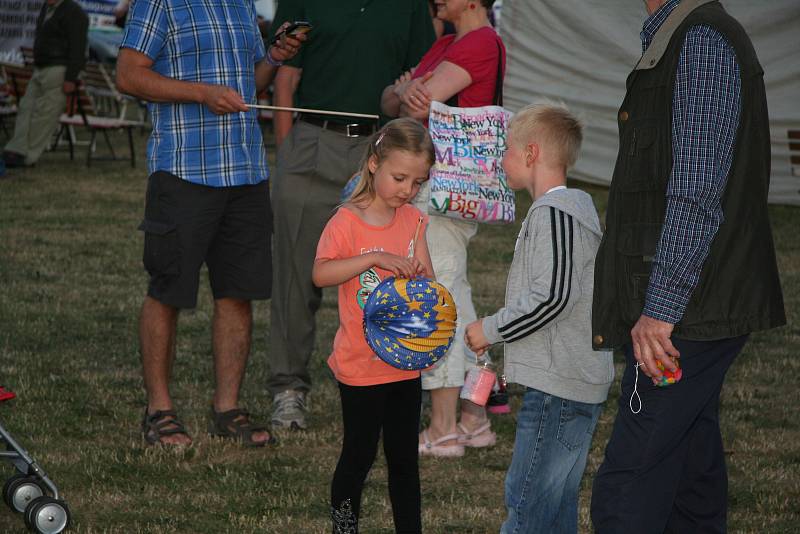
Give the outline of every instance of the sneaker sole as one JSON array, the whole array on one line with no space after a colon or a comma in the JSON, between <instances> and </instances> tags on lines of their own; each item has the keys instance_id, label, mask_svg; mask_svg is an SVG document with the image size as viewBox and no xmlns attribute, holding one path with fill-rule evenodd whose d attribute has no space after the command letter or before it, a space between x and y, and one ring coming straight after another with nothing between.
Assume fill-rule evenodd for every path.
<instances>
[{"instance_id":1,"label":"sneaker sole","mask_svg":"<svg viewBox=\"0 0 800 534\"><path fill-rule=\"evenodd\" d=\"M302 431L307 429L307 424L301 424L296 421L285 422L287 421L272 420L271 423L272 428L283 430L298 431Z\"/></svg>"}]
</instances>

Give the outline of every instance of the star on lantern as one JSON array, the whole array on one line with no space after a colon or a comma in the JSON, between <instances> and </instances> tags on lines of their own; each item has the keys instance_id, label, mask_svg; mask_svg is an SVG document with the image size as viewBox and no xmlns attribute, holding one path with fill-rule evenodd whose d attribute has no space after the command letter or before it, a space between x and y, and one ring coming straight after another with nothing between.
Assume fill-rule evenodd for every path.
<instances>
[{"instance_id":1,"label":"star on lantern","mask_svg":"<svg viewBox=\"0 0 800 534\"><path fill-rule=\"evenodd\" d=\"M364 306L364 329L367 343L380 359L390 365L403 369L424 369L443 357L455 334L457 317L451 296L441 284L427 279L399 279L391 277L381 282Z\"/></svg>"}]
</instances>

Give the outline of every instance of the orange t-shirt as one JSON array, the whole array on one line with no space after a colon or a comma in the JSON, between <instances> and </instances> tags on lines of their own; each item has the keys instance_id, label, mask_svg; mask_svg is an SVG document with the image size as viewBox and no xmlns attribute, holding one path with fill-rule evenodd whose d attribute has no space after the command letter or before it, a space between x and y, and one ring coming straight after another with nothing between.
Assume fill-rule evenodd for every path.
<instances>
[{"instance_id":1,"label":"orange t-shirt","mask_svg":"<svg viewBox=\"0 0 800 534\"><path fill-rule=\"evenodd\" d=\"M348 385L359 386L374 385L417 378L421 372L396 369L379 359L366 342L363 326L363 308L369 295L378 284L393 273L374 267L339 285L338 294L339 327L334 340L332 353L328 359L328 364L338 381ZM343 259L375 251L381 251L407 257L420 217L424 217L416 243L425 241L426 216L413 206L406 204L397 209L393 220L385 226L374 226L364 222L357 214L342 206L329 221L323 231L317 248L316 259Z\"/></svg>"}]
</instances>

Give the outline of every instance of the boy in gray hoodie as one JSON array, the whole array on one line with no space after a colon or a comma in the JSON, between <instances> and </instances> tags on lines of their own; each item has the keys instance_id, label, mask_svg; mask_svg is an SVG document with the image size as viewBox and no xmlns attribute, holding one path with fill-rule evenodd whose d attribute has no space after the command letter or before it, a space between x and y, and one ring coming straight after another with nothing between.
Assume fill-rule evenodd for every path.
<instances>
[{"instance_id":1,"label":"boy in gray hoodie","mask_svg":"<svg viewBox=\"0 0 800 534\"><path fill-rule=\"evenodd\" d=\"M527 189L534 201L521 227L508 277L505 307L467 326L465 337L469 347L480 355L492 344L505 342L505 373L509 381L527 386L518 418L513 458L505 480L505 499L508 515L501 533L577 533L578 495L593 432L613 378L612 352L594 352L591 343L591 314L594 261L601 237L600 223L590 195L582 191L566 188L566 171L576 160L582 138L581 123L564 107L552 105L530 105L519 112L509 124L508 145L503 162L509 185L514 190Z\"/></svg>"}]
</instances>

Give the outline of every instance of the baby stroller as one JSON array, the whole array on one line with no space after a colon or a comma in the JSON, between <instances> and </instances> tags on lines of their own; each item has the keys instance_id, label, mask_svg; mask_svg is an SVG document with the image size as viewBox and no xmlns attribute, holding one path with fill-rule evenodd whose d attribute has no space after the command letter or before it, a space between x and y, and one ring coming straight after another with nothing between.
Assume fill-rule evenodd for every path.
<instances>
[{"instance_id":1,"label":"baby stroller","mask_svg":"<svg viewBox=\"0 0 800 534\"><path fill-rule=\"evenodd\" d=\"M70 524L70 512L65 502L59 498L59 491L41 468L0 424L0 445L5 444L5 451L0 450L0 456L14 465L17 473L7 479L3 487L3 499L12 511L24 514L25 525L32 531L43 534L57 534L63 532ZM14 393L7 390L0 386L0 403L16 397Z\"/></svg>"}]
</instances>

